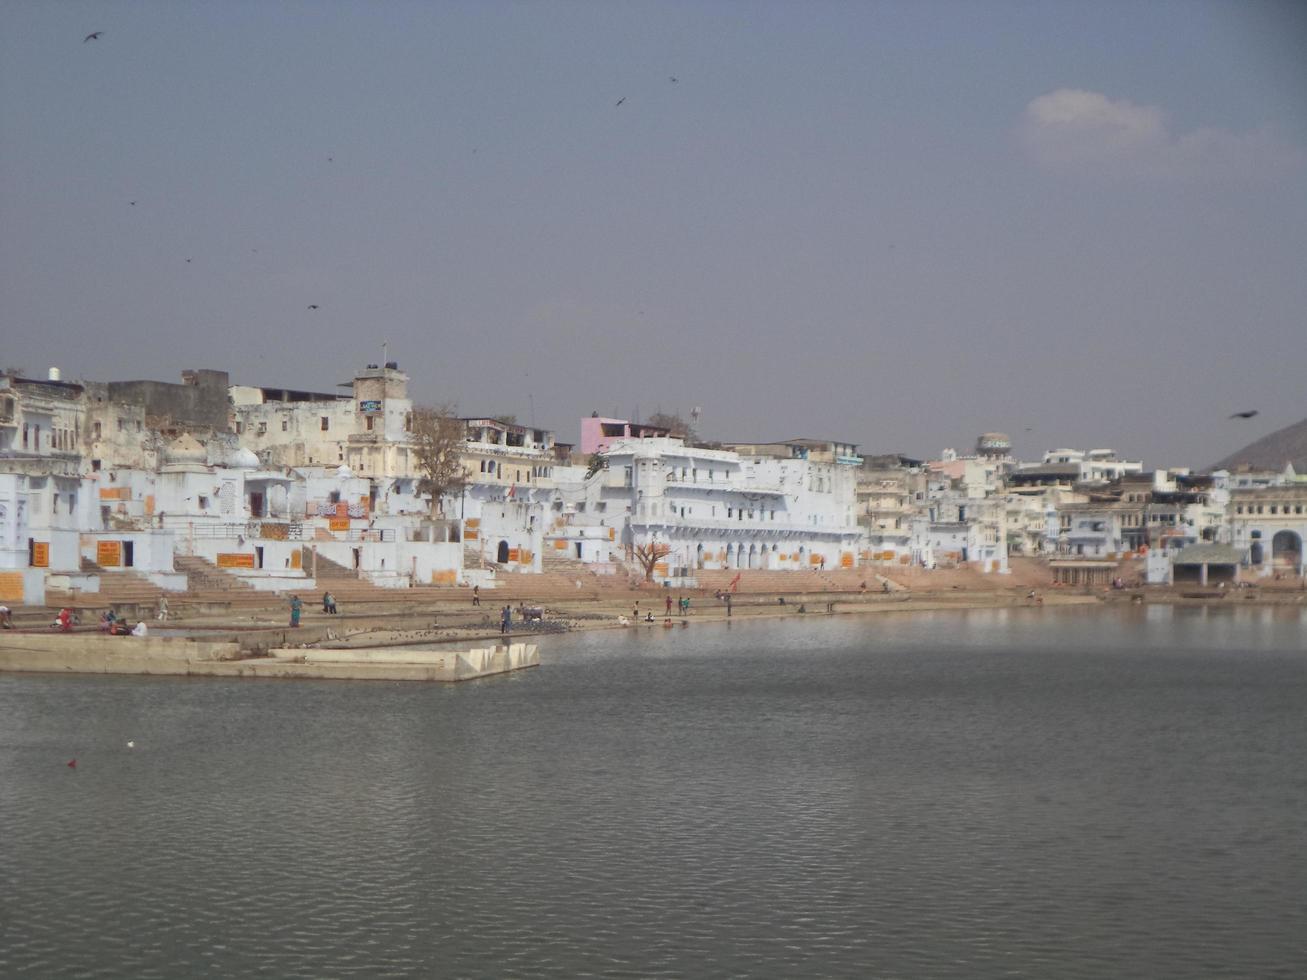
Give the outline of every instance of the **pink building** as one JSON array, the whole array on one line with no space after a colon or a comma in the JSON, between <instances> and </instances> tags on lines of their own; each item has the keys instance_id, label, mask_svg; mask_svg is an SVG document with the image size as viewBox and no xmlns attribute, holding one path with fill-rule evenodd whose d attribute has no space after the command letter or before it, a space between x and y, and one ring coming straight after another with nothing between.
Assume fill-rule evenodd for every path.
<instances>
[{"instance_id":1,"label":"pink building","mask_svg":"<svg viewBox=\"0 0 1307 980\"><path fill-rule=\"evenodd\" d=\"M612 443L622 439L658 437L668 436L669 432L667 428L630 422L626 420L599 417L597 414L581 420L580 433L580 450L583 456L606 451Z\"/></svg>"}]
</instances>

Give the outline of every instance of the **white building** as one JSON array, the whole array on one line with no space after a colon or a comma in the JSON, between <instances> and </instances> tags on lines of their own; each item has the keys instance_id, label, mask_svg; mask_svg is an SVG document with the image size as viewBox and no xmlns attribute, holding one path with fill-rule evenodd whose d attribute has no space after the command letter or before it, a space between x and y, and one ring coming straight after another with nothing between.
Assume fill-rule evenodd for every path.
<instances>
[{"instance_id":1,"label":"white building","mask_svg":"<svg viewBox=\"0 0 1307 980\"><path fill-rule=\"evenodd\" d=\"M855 518L855 468L837 463L815 463L806 458L742 457L738 452L686 446L681 439L664 437L614 442L604 457L605 465L579 484L561 481L552 512L556 518L549 535L551 545L561 541L583 559L604 562L625 557L636 547L657 544L669 549L654 578L660 581L687 581L700 569L739 568L794 569L853 567L857 562L859 531Z\"/></svg>"}]
</instances>

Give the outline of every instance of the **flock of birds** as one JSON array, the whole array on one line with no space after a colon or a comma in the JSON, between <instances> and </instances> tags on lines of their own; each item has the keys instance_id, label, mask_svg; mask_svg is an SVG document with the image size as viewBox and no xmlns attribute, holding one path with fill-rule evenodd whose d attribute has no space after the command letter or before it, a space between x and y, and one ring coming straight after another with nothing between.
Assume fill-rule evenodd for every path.
<instances>
[{"instance_id":1,"label":"flock of birds","mask_svg":"<svg viewBox=\"0 0 1307 980\"><path fill-rule=\"evenodd\" d=\"M83 44L100 39L104 34L104 30L96 30L86 35L83 40ZM622 106L627 100L627 96L622 96L615 104L616 108ZM307 309L315 312L321 308L319 304L308 304ZM675 76L669 76L668 81L672 84L679 84L679 79ZM328 163L334 162L334 158L330 155L326 158ZM137 205L137 201L133 200L128 203L133 207ZM184 260L188 264L192 263L192 258L188 257ZM257 249L250 250L257 253Z\"/></svg>"}]
</instances>

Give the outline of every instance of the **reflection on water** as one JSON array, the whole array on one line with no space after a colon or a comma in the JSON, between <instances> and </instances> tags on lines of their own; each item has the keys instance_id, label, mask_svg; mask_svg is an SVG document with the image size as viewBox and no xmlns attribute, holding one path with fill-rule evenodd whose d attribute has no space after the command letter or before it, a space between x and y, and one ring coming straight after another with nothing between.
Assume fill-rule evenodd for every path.
<instances>
[{"instance_id":1,"label":"reflection on water","mask_svg":"<svg viewBox=\"0 0 1307 980\"><path fill-rule=\"evenodd\" d=\"M0 975L137 977L532 976L1268 977L1297 975L1307 957L1302 813L1307 812L1307 619L1297 610L1143 608L985 611L627 630L542 639L542 669L457 686L0 675Z\"/></svg>"}]
</instances>

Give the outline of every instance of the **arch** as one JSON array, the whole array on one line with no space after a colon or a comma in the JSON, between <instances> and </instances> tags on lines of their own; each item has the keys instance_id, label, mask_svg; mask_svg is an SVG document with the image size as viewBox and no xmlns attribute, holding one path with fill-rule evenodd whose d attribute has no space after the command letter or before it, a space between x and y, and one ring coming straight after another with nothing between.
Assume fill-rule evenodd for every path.
<instances>
[{"instance_id":1,"label":"arch","mask_svg":"<svg viewBox=\"0 0 1307 980\"><path fill-rule=\"evenodd\" d=\"M704 566L704 546L701 542L696 546L695 561L695 567L701 570Z\"/></svg>"},{"instance_id":2,"label":"arch","mask_svg":"<svg viewBox=\"0 0 1307 980\"><path fill-rule=\"evenodd\" d=\"M748 553L747 567L751 569L755 569L759 567L758 551L756 544L751 544Z\"/></svg>"},{"instance_id":3,"label":"arch","mask_svg":"<svg viewBox=\"0 0 1307 980\"><path fill-rule=\"evenodd\" d=\"M1292 530L1281 530L1274 535L1271 542L1271 562L1273 566L1297 569L1302 566L1302 554L1303 548L1301 536Z\"/></svg>"},{"instance_id":4,"label":"arch","mask_svg":"<svg viewBox=\"0 0 1307 980\"><path fill-rule=\"evenodd\" d=\"M497 562L502 564L509 560L509 543L505 540L501 540L498 545L497 550Z\"/></svg>"}]
</instances>

